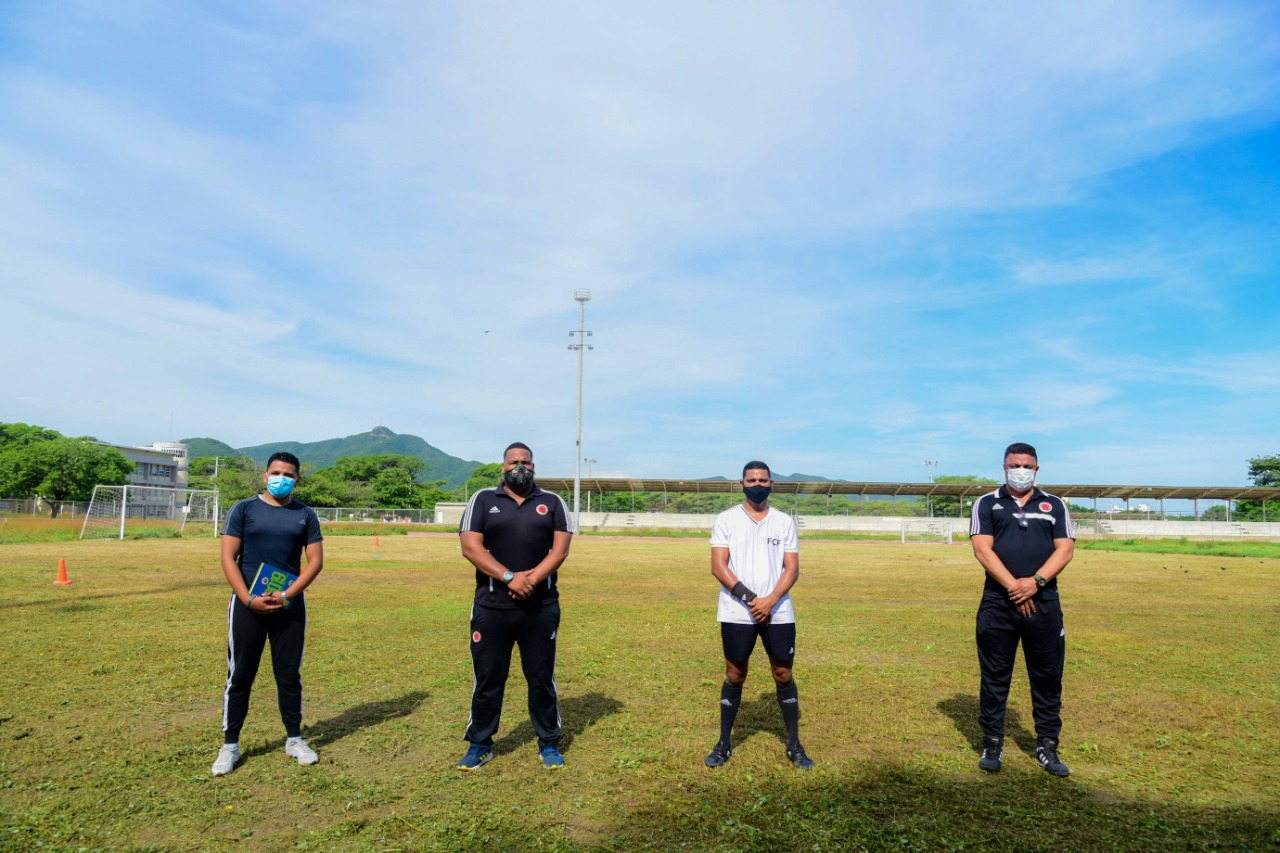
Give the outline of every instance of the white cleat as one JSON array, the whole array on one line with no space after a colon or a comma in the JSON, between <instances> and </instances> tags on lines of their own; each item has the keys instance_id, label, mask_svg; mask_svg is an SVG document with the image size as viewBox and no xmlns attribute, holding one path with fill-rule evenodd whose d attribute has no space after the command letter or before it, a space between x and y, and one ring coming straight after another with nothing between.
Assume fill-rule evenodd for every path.
<instances>
[{"instance_id":1,"label":"white cleat","mask_svg":"<svg viewBox=\"0 0 1280 853\"><path fill-rule=\"evenodd\" d=\"M216 759L211 768L212 776L223 776L232 772L241 761L241 753L238 745L232 744L225 744L221 747Z\"/></svg>"},{"instance_id":2,"label":"white cleat","mask_svg":"<svg viewBox=\"0 0 1280 853\"><path fill-rule=\"evenodd\" d=\"M296 738L290 738L286 741L285 750L286 754L294 758L302 765L314 765L319 761L318 756L301 737Z\"/></svg>"}]
</instances>

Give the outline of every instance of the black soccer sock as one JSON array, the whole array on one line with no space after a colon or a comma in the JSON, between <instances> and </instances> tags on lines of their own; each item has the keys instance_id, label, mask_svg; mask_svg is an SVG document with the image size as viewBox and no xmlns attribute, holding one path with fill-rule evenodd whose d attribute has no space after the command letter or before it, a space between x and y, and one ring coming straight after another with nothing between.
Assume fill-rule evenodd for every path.
<instances>
[{"instance_id":1,"label":"black soccer sock","mask_svg":"<svg viewBox=\"0 0 1280 853\"><path fill-rule=\"evenodd\" d=\"M798 701L798 690L793 680L785 685L777 685L776 689L778 701L787 731L787 749L792 750L799 746L798 725L800 715Z\"/></svg>"},{"instance_id":2,"label":"black soccer sock","mask_svg":"<svg viewBox=\"0 0 1280 853\"><path fill-rule=\"evenodd\" d=\"M731 744L731 732L741 700L743 685L733 686L726 682L722 686L720 703L721 717L721 726L720 743L727 745Z\"/></svg>"}]
</instances>

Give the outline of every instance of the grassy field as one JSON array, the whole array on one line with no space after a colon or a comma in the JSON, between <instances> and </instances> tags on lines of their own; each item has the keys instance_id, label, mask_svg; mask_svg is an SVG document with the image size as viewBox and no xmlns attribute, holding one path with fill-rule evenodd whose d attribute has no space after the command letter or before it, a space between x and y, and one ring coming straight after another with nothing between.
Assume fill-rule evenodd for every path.
<instances>
[{"instance_id":1,"label":"grassy field","mask_svg":"<svg viewBox=\"0 0 1280 853\"><path fill-rule=\"evenodd\" d=\"M493 763L473 774L456 772L471 687L467 621L473 580L451 536L331 537L326 543L328 566L309 596L304 730L322 762L306 769L285 757L268 662L264 662L243 740L247 761L229 777L213 779L225 668L225 588L212 539L21 543L0 545L0 849L331 850L1254 850L1280 847L1279 558L1081 551L1062 580L1068 642L1063 751L1073 776L1054 780L1035 766L1025 675L1015 676L1004 772L990 777L975 768L977 669L972 630L982 577L966 547L811 541L802 547L802 576L794 595L800 622L796 672L803 712L801 734L819 769L801 775L784 760L782 724L761 652L746 686L731 764L712 774L701 763L716 738L722 665L705 541L585 536L576 541L561 580L563 614L558 672L567 769L554 775L540 769L517 666ZM66 558L74 586L53 587L58 558Z\"/></svg>"}]
</instances>

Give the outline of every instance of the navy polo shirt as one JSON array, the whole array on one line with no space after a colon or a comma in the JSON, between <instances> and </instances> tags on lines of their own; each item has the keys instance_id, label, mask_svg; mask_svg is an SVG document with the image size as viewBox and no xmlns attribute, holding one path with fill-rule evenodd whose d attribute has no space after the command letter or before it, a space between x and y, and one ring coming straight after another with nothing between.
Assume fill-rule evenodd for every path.
<instances>
[{"instance_id":1,"label":"navy polo shirt","mask_svg":"<svg viewBox=\"0 0 1280 853\"><path fill-rule=\"evenodd\" d=\"M1003 485L995 491L979 498L972 510L970 535L988 535L993 537L993 550L1010 573L1016 578L1031 578L1044 564L1054 550L1055 540L1076 538L1066 502L1035 487L1030 498L1021 507ZM984 589L984 595L993 593L1003 598L1008 593L988 574ZM1058 595L1055 576L1040 593L1045 598L1056 599Z\"/></svg>"},{"instance_id":2,"label":"navy polo shirt","mask_svg":"<svg viewBox=\"0 0 1280 853\"><path fill-rule=\"evenodd\" d=\"M571 531L569 511L565 501L557 495L541 490L535 483L522 503L518 503L502 486L478 491L471 497L460 524L459 532L482 533L485 547L503 566L516 573L530 570L539 564L551 550L556 532ZM512 609L538 607L558 599L556 571L537 585L532 595L522 602L512 599L505 583L477 570L475 604L496 609Z\"/></svg>"},{"instance_id":3,"label":"navy polo shirt","mask_svg":"<svg viewBox=\"0 0 1280 853\"><path fill-rule=\"evenodd\" d=\"M301 556L306 546L323 540L318 518L314 510L294 498L281 507L268 503L258 495L236 503L228 514L222 534L238 538L242 541L239 566L247 585L251 584L263 562L295 574L301 574Z\"/></svg>"}]
</instances>

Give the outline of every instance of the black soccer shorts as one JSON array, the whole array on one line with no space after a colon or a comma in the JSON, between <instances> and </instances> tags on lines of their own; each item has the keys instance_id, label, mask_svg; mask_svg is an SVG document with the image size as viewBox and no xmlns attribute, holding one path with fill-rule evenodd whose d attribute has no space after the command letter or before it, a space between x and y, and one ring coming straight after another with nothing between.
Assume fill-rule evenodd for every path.
<instances>
[{"instance_id":1,"label":"black soccer shorts","mask_svg":"<svg viewBox=\"0 0 1280 853\"><path fill-rule=\"evenodd\" d=\"M754 649L757 637L762 640L766 653L771 659L789 664L795 658L796 636L796 623L777 624L772 622L748 624L721 622L722 641L725 659L732 661L741 661L749 659Z\"/></svg>"}]
</instances>

